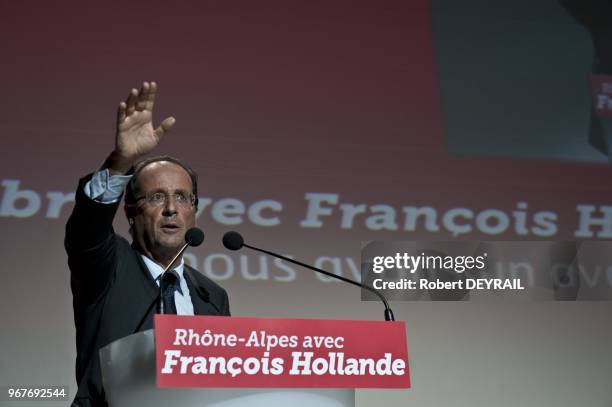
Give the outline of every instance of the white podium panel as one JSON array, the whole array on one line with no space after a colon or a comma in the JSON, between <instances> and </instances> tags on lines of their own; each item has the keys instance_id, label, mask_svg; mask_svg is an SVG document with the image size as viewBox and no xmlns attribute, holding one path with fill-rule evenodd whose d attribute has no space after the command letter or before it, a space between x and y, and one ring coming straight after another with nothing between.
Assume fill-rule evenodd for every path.
<instances>
[{"instance_id":1,"label":"white podium panel","mask_svg":"<svg viewBox=\"0 0 612 407\"><path fill-rule=\"evenodd\" d=\"M255 407L355 407L355 394L353 389L318 389L314 388L292 389L265 388L259 389L229 388L188 388L162 389L156 387L154 334L152 329L134 334L111 343L100 350L101 367L106 397L111 407L131 407L139 405L154 407L161 406L180 407L185 406L224 407L240 407L244 406Z\"/></svg>"}]
</instances>

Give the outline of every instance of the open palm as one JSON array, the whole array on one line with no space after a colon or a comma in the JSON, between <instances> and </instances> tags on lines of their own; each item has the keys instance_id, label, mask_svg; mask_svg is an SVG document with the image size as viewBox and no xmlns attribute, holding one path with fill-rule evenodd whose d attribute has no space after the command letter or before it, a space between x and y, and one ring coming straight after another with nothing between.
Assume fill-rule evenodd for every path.
<instances>
[{"instance_id":1,"label":"open palm","mask_svg":"<svg viewBox=\"0 0 612 407\"><path fill-rule=\"evenodd\" d=\"M132 89L126 101L120 103L118 111L116 141L116 152L126 159L137 159L145 155L155 148L159 143L163 135L167 131L174 125L175 121L174 117L169 117L163 120L159 127L154 129L152 121L152 116L157 88L156 82L144 82L140 90Z\"/></svg>"}]
</instances>

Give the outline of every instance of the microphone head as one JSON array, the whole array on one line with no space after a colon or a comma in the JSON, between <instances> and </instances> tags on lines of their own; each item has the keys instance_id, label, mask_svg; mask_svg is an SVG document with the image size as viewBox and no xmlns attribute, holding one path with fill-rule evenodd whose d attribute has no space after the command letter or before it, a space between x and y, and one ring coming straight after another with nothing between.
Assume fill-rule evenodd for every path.
<instances>
[{"instance_id":1,"label":"microphone head","mask_svg":"<svg viewBox=\"0 0 612 407\"><path fill-rule=\"evenodd\" d=\"M196 247L194 246L198 246L203 242L204 238L204 234L202 230L194 227L195 228L191 228L186 232L185 237L185 242L191 246Z\"/></svg>"},{"instance_id":2,"label":"microphone head","mask_svg":"<svg viewBox=\"0 0 612 407\"><path fill-rule=\"evenodd\" d=\"M229 250L233 251L238 250L242 248L244 244L244 240L242 236L237 232L233 231L229 231L224 234L222 241L224 246Z\"/></svg>"}]
</instances>

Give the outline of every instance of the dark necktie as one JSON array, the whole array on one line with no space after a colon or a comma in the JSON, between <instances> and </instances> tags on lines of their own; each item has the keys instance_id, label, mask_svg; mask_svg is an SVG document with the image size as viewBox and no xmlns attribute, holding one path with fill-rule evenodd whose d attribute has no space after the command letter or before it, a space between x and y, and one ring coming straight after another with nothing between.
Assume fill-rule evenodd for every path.
<instances>
[{"instance_id":1,"label":"dark necktie","mask_svg":"<svg viewBox=\"0 0 612 407\"><path fill-rule=\"evenodd\" d=\"M175 270L171 270L164 273L160 283L161 285L163 308L164 306L164 314L177 314L174 292L177 291L181 292L179 277Z\"/></svg>"}]
</instances>

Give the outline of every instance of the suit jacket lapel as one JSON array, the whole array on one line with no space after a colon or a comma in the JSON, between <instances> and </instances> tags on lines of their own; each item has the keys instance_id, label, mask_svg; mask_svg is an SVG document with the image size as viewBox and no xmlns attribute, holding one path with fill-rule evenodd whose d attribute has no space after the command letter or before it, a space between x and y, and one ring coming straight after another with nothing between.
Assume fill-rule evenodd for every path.
<instances>
[{"instance_id":1,"label":"suit jacket lapel","mask_svg":"<svg viewBox=\"0 0 612 407\"><path fill-rule=\"evenodd\" d=\"M134 314L138 316L134 321L134 327L133 332L149 329L153 328L153 316L156 312L157 306L156 300L159 294L159 288L145 264L139 252L133 251L139 266L139 271L142 275L145 284L140 284L141 295L144 300L139 302L139 310Z\"/></svg>"},{"instance_id":2,"label":"suit jacket lapel","mask_svg":"<svg viewBox=\"0 0 612 407\"><path fill-rule=\"evenodd\" d=\"M209 299L207 290L203 287L199 285L195 275L198 272L185 264L184 273L194 309L194 315L218 315L218 312L208 303Z\"/></svg>"}]
</instances>

